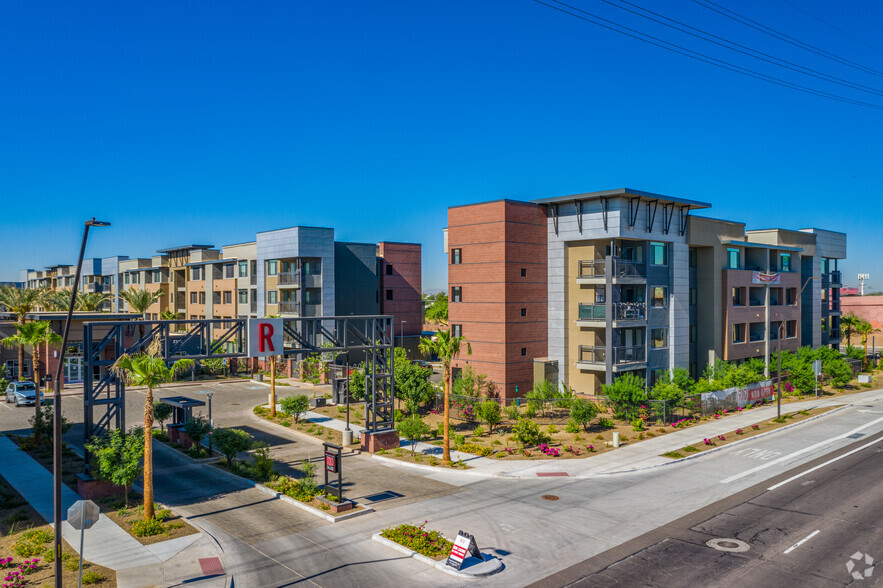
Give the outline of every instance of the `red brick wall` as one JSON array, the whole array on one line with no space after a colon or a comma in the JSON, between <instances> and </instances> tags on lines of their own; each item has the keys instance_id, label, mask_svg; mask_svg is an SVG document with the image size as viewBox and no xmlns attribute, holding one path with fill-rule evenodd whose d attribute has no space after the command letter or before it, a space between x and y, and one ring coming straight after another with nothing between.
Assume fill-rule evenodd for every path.
<instances>
[{"instance_id":1,"label":"red brick wall","mask_svg":"<svg viewBox=\"0 0 883 588\"><path fill-rule=\"evenodd\" d=\"M377 256L381 258L379 270L380 292L380 314L393 314L395 335L398 336L403 332L405 336L419 335L423 329L422 274L422 250L420 244L385 242L379 242ZM392 290L393 300L386 300L386 290ZM392 266L392 275L387 275L387 266ZM403 326L401 321L406 321Z\"/></svg>"},{"instance_id":2,"label":"red brick wall","mask_svg":"<svg viewBox=\"0 0 883 588\"><path fill-rule=\"evenodd\" d=\"M453 286L462 287L462 302L449 302L449 325L462 324L463 335L472 347L472 356L463 355L454 365L461 368L467 364L496 383L500 396L515 397L515 385L519 386L519 395L523 395L533 384L533 358L547 355L547 221L544 209L533 204L513 201L493 202L453 208L448 210L449 298ZM452 249L461 249L462 264L450 265ZM521 316L521 308L526 309L526 316Z\"/></svg>"}]
</instances>

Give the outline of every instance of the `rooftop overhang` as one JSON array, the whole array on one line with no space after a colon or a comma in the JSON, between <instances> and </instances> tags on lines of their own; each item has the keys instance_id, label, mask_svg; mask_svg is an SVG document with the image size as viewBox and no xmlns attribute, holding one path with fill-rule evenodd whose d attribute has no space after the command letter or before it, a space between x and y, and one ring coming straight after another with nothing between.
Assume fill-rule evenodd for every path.
<instances>
[{"instance_id":1,"label":"rooftop overhang","mask_svg":"<svg viewBox=\"0 0 883 588\"><path fill-rule=\"evenodd\" d=\"M781 245L759 243L735 240L731 240L724 243L727 245L741 246L759 248L781 250L799 252L804 250L798 247L792 247Z\"/></svg>"},{"instance_id":2,"label":"rooftop overhang","mask_svg":"<svg viewBox=\"0 0 883 588\"><path fill-rule=\"evenodd\" d=\"M626 188L584 193L532 200L531 202L538 205L562 203L571 203L575 201L582 201L599 200L603 198L610 198L621 197L629 199L636 198L657 201L661 204L673 204L679 207L686 207L690 210L706 209L712 207L709 203L668 196Z\"/></svg>"},{"instance_id":3,"label":"rooftop overhang","mask_svg":"<svg viewBox=\"0 0 883 588\"><path fill-rule=\"evenodd\" d=\"M174 247L158 250L157 249L157 253L164 254L181 251L199 250L210 249L214 246L212 245L206 245L192 244L190 245L185 245Z\"/></svg>"},{"instance_id":4,"label":"rooftop overhang","mask_svg":"<svg viewBox=\"0 0 883 588\"><path fill-rule=\"evenodd\" d=\"M185 267L197 266L214 264L223 263L233 263L239 260L236 258L224 258L226 259L209 260L184 264Z\"/></svg>"}]
</instances>

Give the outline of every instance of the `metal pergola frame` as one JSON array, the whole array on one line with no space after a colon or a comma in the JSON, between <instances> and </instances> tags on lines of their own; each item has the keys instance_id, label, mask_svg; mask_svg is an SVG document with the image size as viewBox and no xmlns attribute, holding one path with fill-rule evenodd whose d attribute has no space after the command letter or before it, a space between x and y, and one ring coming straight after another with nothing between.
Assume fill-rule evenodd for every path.
<instances>
[{"instance_id":1,"label":"metal pergola frame","mask_svg":"<svg viewBox=\"0 0 883 588\"><path fill-rule=\"evenodd\" d=\"M125 381L112 373L110 369L121 355L142 352L155 340L159 340L163 359L170 362L182 359L247 358L246 318L226 319L87 321L83 325L84 379L84 441L107 431L111 425L118 429L125 429ZM284 317L285 357L306 355L314 353L343 353L363 350L366 354L366 428L370 433L394 429L394 328L392 315L364 315L356 316ZM99 339L96 329L108 331ZM96 410L105 409L96 419ZM173 330L182 325L183 331Z\"/></svg>"}]
</instances>

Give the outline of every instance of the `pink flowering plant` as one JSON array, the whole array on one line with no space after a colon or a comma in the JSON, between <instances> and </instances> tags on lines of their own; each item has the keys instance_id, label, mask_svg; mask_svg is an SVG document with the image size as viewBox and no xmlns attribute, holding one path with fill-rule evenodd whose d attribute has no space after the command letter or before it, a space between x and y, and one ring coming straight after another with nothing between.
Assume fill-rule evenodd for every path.
<instances>
[{"instance_id":1,"label":"pink flowering plant","mask_svg":"<svg viewBox=\"0 0 883 588\"><path fill-rule=\"evenodd\" d=\"M593 445L588 445L586 448L587 452L591 453L596 451Z\"/></svg>"},{"instance_id":2,"label":"pink flowering plant","mask_svg":"<svg viewBox=\"0 0 883 588\"><path fill-rule=\"evenodd\" d=\"M757 430L759 429L759 425L755 424L753 424L751 425L752 429Z\"/></svg>"},{"instance_id":3,"label":"pink flowering plant","mask_svg":"<svg viewBox=\"0 0 883 588\"><path fill-rule=\"evenodd\" d=\"M744 432L743 429L740 428L735 431L735 432L737 435L741 435L745 433Z\"/></svg>"},{"instance_id":4,"label":"pink flowering plant","mask_svg":"<svg viewBox=\"0 0 883 588\"><path fill-rule=\"evenodd\" d=\"M707 438L704 438L703 441L704 445L708 446L712 446L715 445L713 441Z\"/></svg>"},{"instance_id":5,"label":"pink flowering plant","mask_svg":"<svg viewBox=\"0 0 883 588\"><path fill-rule=\"evenodd\" d=\"M578 449L570 445L565 448L565 452L569 453L575 456L579 456L582 452Z\"/></svg>"},{"instance_id":6,"label":"pink flowering plant","mask_svg":"<svg viewBox=\"0 0 883 588\"><path fill-rule=\"evenodd\" d=\"M25 581L20 571L19 570L11 571L5 575L4 580L3 588L23 588Z\"/></svg>"},{"instance_id":7,"label":"pink flowering plant","mask_svg":"<svg viewBox=\"0 0 883 588\"><path fill-rule=\"evenodd\" d=\"M559 457L560 453L558 449L549 446L545 443L543 443L537 448L545 454L551 457Z\"/></svg>"},{"instance_id":8,"label":"pink flowering plant","mask_svg":"<svg viewBox=\"0 0 883 588\"><path fill-rule=\"evenodd\" d=\"M19 569L23 575L28 575L37 571L37 567L40 560L39 558L35 558L30 560L25 560L19 567Z\"/></svg>"},{"instance_id":9,"label":"pink flowering plant","mask_svg":"<svg viewBox=\"0 0 883 588\"><path fill-rule=\"evenodd\" d=\"M0 569L3 569L7 568L12 567L12 557L8 557L6 558L0 558Z\"/></svg>"},{"instance_id":10,"label":"pink flowering plant","mask_svg":"<svg viewBox=\"0 0 883 588\"><path fill-rule=\"evenodd\" d=\"M726 439L724 435L718 435L718 439L722 441L725 441Z\"/></svg>"},{"instance_id":11,"label":"pink flowering plant","mask_svg":"<svg viewBox=\"0 0 883 588\"><path fill-rule=\"evenodd\" d=\"M411 524L402 524L382 530L381 536L406 547L422 555L435 559L439 559L449 554L453 544L438 531L426 529L427 520L419 526Z\"/></svg>"}]
</instances>

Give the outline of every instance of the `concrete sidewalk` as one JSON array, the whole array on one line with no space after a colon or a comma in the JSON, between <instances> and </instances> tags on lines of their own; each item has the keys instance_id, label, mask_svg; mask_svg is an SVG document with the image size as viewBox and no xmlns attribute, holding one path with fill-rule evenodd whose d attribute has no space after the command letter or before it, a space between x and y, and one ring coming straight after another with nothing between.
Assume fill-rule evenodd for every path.
<instances>
[{"instance_id":1,"label":"concrete sidewalk","mask_svg":"<svg viewBox=\"0 0 883 588\"><path fill-rule=\"evenodd\" d=\"M83 556L86 560L116 570L118 586L173 585L203 576L197 561L199 557L218 557L218 552L211 540L200 533L146 546L142 544L106 516L102 516L92 528L85 531ZM47 521L53 522L53 475L5 436L0 436L0 473L31 505ZM79 549L80 533L64 520L62 532L64 538L75 551ZM62 484L62 501L64 517L69 507L82 498L67 486Z\"/></svg>"}]
</instances>

